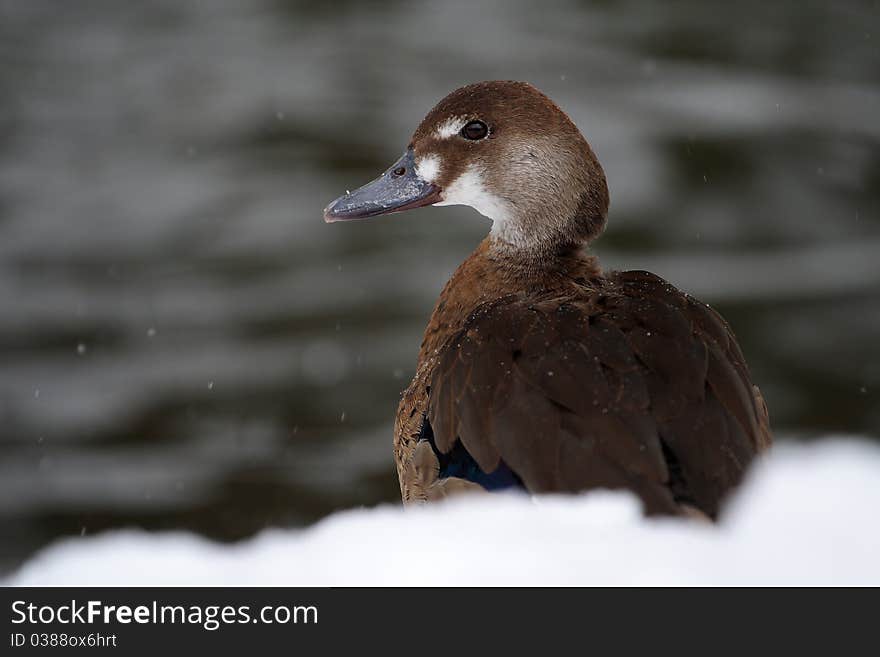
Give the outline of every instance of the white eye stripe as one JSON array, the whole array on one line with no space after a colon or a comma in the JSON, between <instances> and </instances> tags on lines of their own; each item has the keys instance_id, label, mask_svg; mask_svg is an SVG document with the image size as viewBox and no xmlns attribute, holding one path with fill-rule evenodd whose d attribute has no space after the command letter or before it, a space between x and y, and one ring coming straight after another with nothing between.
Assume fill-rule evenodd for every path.
<instances>
[{"instance_id":1,"label":"white eye stripe","mask_svg":"<svg viewBox=\"0 0 880 657\"><path fill-rule=\"evenodd\" d=\"M458 116L460 117L453 117L438 125L437 129L435 133L438 139L447 139L458 134L467 122L468 121L467 117Z\"/></svg>"}]
</instances>

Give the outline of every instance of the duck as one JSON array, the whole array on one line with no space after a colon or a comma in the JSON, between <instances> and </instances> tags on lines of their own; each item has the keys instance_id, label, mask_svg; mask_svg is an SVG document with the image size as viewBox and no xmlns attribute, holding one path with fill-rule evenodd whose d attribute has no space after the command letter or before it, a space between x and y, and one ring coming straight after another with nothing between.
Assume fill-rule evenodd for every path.
<instances>
[{"instance_id":1,"label":"duck","mask_svg":"<svg viewBox=\"0 0 880 657\"><path fill-rule=\"evenodd\" d=\"M327 223L364 219L426 206L467 205L492 221L489 233L453 274L441 292L424 333L414 377L402 395L394 425L393 452L404 505L438 501L459 494L516 490L531 494L573 494L600 489L628 491L640 500L644 514L717 518L723 501L741 482L750 464L773 444L767 407L729 324L714 309L649 271L605 271L589 248L606 227L610 198L604 171L587 140L566 113L535 86L519 81L483 81L456 89L436 104L419 124L402 156L375 180L332 201L323 212Z\"/></svg>"}]
</instances>

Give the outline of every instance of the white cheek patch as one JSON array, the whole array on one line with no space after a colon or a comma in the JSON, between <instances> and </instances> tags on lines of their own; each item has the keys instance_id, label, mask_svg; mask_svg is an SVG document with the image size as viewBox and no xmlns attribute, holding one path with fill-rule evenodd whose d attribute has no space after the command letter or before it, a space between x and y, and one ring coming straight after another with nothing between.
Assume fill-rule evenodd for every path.
<instances>
[{"instance_id":1,"label":"white cheek patch","mask_svg":"<svg viewBox=\"0 0 880 657\"><path fill-rule=\"evenodd\" d=\"M432 183L436 181L438 177L440 169L440 162L438 157L434 155L427 155L419 159L415 164L415 172L418 177L427 182Z\"/></svg>"},{"instance_id":2,"label":"white cheek patch","mask_svg":"<svg viewBox=\"0 0 880 657\"><path fill-rule=\"evenodd\" d=\"M443 190L443 201L434 204L439 206L450 205L465 205L471 207L481 214L493 220L493 234L498 229L502 228L510 216L510 208L507 202L489 192L484 185L479 170L470 166L467 170Z\"/></svg>"},{"instance_id":3,"label":"white cheek patch","mask_svg":"<svg viewBox=\"0 0 880 657\"><path fill-rule=\"evenodd\" d=\"M467 117L453 117L439 124L435 132L436 137L440 139L447 139L458 134L467 122Z\"/></svg>"}]
</instances>

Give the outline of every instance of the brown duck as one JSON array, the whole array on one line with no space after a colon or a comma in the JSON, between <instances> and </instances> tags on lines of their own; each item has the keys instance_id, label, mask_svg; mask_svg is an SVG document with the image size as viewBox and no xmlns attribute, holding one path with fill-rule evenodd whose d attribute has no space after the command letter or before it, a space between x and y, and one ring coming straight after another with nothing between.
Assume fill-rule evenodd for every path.
<instances>
[{"instance_id":1,"label":"brown duck","mask_svg":"<svg viewBox=\"0 0 880 657\"><path fill-rule=\"evenodd\" d=\"M481 82L453 91L426 115L403 156L379 178L331 203L324 212L326 222L365 218L428 205L467 204L492 220L491 232L446 283L427 326L413 381L403 395L395 422L394 453L404 503L441 499L453 492L520 488L532 493L581 491L595 488L628 489L640 497L648 514L703 514L714 518L725 495L738 484L752 459L772 444L767 411L730 328L717 312L655 275L642 271L604 271L586 249L605 227L609 198L604 172L587 142L567 115L535 87L522 82Z\"/></svg>"}]
</instances>

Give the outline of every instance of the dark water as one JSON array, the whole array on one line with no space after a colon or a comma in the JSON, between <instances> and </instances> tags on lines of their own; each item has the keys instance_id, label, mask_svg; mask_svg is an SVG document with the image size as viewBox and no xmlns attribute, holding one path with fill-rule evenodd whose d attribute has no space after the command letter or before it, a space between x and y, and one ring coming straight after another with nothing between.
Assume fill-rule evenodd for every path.
<instances>
[{"instance_id":1,"label":"dark water","mask_svg":"<svg viewBox=\"0 0 880 657\"><path fill-rule=\"evenodd\" d=\"M1 0L0 28L0 563L8 567L54 537L115 527L186 528L227 540L246 536L264 527L306 524L338 508L395 500L398 493L390 452L391 426L399 392L411 376L422 330L441 284L487 230L486 220L463 208L431 209L353 225L325 226L320 210L334 196L373 177L399 155L416 123L434 102L461 83L494 78L528 79L556 99L581 126L605 166L613 195L609 231L594 247L607 266L650 269L717 306L734 324L782 439L807 439L829 431L880 435L880 3L663 2L530 3L108 2L71 3Z\"/></svg>"}]
</instances>

